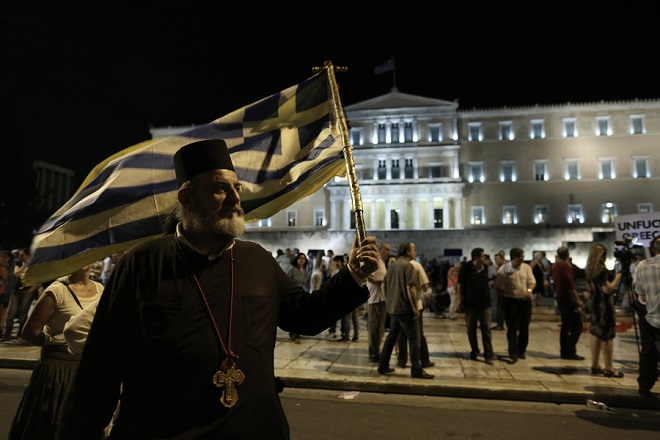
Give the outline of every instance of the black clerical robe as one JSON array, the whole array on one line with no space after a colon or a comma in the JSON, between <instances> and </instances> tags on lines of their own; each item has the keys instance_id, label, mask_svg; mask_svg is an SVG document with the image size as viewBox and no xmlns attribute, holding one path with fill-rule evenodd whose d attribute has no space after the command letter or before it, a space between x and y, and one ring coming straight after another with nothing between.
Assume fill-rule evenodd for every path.
<instances>
[{"instance_id":1,"label":"black clerical robe","mask_svg":"<svg viewBox=\"0 0 660 440\"><path fill-rule=\"evenodd\" d=\"M289 439L289 427L279 399L274 374L274 350L278 325L282 330L304 335L316 335L367 300L368 291L357 284L346 267L311 294L298 287L284 273L272 255L255 243L237 240L232 250L213 261L185 247L180 251L172 234L136 246L125 254L114 270L102 296L59 427L57 439L93 440L101 438L103 428L109 423L121 392L120 411L110 439ZM237 388L238 399L236 405L228 409L220 403L222 389L215 386L212 380L225 356L191 271L195 272L213 315L225 347L237 355L236 367L244 373L245 379ZM232 302L232 270L233 274L233 307Z\"/></svg>"}]
</instances>

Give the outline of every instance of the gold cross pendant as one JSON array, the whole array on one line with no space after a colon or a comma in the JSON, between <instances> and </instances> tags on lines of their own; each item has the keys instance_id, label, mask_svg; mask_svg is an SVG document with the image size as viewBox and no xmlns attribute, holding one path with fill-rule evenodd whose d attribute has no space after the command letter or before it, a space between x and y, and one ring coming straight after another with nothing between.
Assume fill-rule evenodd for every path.
<instances>
[{"instance_id":1,"label":"gold cross pendant","mask_svg":"<svg viewBox=\"0 0 660 440\"><path fill-rule=\"evenodd\" d=\"M236 390L235 385L241 385L246 377L240 369L235 369L235 363L231 360L231 365L228 369L224 361L219 371L217 371L213 377L213 382L217 388L224 388L220 400L223 405L229 408L235 405L238 399L238 395Z\"/></svg>"}]
</instances>

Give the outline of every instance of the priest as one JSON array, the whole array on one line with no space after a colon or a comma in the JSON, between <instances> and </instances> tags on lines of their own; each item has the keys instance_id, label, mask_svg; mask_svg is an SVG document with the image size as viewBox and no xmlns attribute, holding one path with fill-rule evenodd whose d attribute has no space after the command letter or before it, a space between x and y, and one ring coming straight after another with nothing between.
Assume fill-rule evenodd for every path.
<instances>
[{"instance_id":1,"label":"priest","mask_svg":"<svg viewBox=\"0 0 660 440\"><path fill-rule=\"evenodd\" d=\"M94 440L103 438L103 432L120 400L120 409L109 439L289 439L289 427L277 393L282 390L274 374L274 351L277 329L304 335L318 334L368 299L366 279L378 266L378 252L375 238L369 237L353 246L348 265L311 294L294 284L270 253L257 244L238 239L245 230L241 203L241 187L225 142L221 140L203 140L183 146L174 156L174 166L179 187L177 205L172 214L177 226L169 233L138 245L126 252L113 271L100 301L59 425L57 440Z\"/></svg>"}]
</instances>

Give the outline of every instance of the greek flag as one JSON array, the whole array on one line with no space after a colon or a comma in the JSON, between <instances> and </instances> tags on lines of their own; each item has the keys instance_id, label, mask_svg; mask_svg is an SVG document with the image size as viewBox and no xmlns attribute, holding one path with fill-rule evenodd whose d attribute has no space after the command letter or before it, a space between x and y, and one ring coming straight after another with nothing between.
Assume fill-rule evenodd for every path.
<instances>
[{"instance_id":1,"label":"greek flag","mask_svg":"<svg viewBox=\"0 0 660 440\"><path fill-rule=\"evenodd\" d=\"M389 71L393 71L395 68L394 58L390 58L384 63L374 67L374 74L377 75L388 72Z\"/></svg>"},{"instance_id":2,"label":"greek flag","mask_svg":"<svg viewBox=\"0 0 660 440\"><path fill-rule=\"evenodd\" d=\"M29 267L23 280L27 284L49 281L117 252L123 251L144 240L161 234L163 221L176 203L178 189L175 178L172 157L179 148L194 141L221 138L227 142L236 173L243 186L242 205L248 222L267 218L297 201L317 191L322 185L345 169L339 125L334 120L333 104L327 73L322 71L303 82L230 113L212 122L174 136L146 141L119 152L97 165L70 200L49 218L40 228L33 239Z\"/></svg>"}]
</instances>

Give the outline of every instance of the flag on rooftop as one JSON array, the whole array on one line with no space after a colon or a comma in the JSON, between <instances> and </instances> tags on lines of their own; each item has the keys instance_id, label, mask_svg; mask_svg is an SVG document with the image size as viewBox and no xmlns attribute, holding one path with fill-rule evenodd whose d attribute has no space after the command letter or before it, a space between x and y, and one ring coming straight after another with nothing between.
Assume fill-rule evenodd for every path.
<instances>
[{"instance_id":1,"label":"flag on rooftop","mask_svg":"<svg viewBox=\"0 0 660 440\"><path fill-rule=\"evenodd\" d=\"M377 75L388 72L389 71L393 71L395 67L394 58L390 58L384 63L379 65L374 68L374 74Z\"/></svg>"},{"instance_id":2,"label":"flag on rooftop","mask_svg":"<svg viewBox=\"0 0 660 440\"><path fill-rule=\"evenodd\" d=\"M222 138L227 142L234 167L243 188L241 196L246 222L268 218L297 201L315 192L333 177L345 172L339 126L333 119L333 104L327 71L322 71L298 84L228 114L209 123L174 136L146 141L119 152L97 165L69 201L44 222L33 238L29 266L24 279L25 284L46 282L67 274L116 252L121 252L144 240L162 234L164 219L175 205L178 192L172 158L180 147L197 140Z\"/></svg>"}]
</instances>

